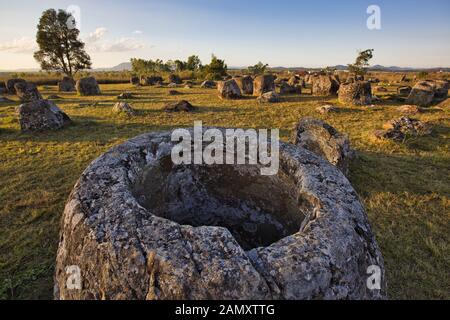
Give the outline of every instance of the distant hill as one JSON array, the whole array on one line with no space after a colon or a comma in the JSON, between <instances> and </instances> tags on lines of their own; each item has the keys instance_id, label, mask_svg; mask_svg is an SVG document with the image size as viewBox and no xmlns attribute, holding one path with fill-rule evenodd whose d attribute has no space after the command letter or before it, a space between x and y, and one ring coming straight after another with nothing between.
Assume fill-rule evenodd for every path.
<instances>
[{"instance_id":1,"label":"distant hill","mask_svg":"<svg viewBox=\"0 0 450 320\"><path fill-rule=\"evenodd\" d=\"M129 62L123 62L125 63L120 63L120 64L110 68L95 68L94 71L131 71L132 69L131 63Z\"/></svg>"}]
</instances>

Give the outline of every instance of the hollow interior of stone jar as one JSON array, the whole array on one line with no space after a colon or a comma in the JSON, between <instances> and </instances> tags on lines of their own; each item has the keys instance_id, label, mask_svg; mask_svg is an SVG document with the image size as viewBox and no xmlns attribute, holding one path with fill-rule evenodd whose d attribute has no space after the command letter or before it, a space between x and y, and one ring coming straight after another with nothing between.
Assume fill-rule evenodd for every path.
<instances>
[{"instance_id":1,"label":"hollow interior of stone jar","mask_svg":"<svg viewBox=\"0 0 450 320\"><path fill-rule=\"evenodd\" d=\"M153 214L173 221L183 225L200 226L218 226L227 228L244 250L260 247L265 247L287 236L298 232L305 216L299 204L297 189L291 179L280 170L276 176L262 176L259 167L255 165L174 165L170 157L162 158L157 164L147 167L134 186L133 193L139 203Z\"/></svg>"}]
</instances>

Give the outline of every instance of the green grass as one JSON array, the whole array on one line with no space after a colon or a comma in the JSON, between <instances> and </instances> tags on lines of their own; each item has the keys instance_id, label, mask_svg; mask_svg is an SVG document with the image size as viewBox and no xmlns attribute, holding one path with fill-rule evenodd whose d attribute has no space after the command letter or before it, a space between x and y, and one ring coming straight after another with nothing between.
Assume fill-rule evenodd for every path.
<instances>
[{"instance_id":1,"label":"green grass","mask_svg":"<svg viewBox=\"0 0 450 320\"><path fill-rule=\"evenodd\" d=\"M43 95L58 94L65 99L56 102L76 123L62 131L25 134L20 132L15 107L18 103L0 103L0 299L45 299L52 298L54 260L58 242L59 222L68 194L79 176L92 160L113 146L144 132L193 125L194 120L202 120L205 126L279 128L283 140L288 140L294 125L302 116L313 116L324 119L339 130L349 134L353 146L360 156L352 163L350 180L362 198L383 253L387 270L388 292L392 299L450 299L450 293L450 178L450 124L449 109L443 110L432 109L415 117L433 123L434 130L431 136L409 139L403 144L375 140L370 133L385 122L400 116L392 103L384 102L374 108L342 106L341 112L323 116L316 112L315 108L325 103L338 103L332 99L311 97L308 93L301 96L287 96L283 103L260 106L252 96L238 101L221 101L214 90L202 89L177 89L185 94L178 96L167 96L168 89L148 87L138 89L124 85L102 85L103 95L96 97L79 97L74 94L57 93L55 87L40 88ZM117 95L124 91L132 91L138 97L130 102L140 114L130 118L113 114L111 110ZM161 111L163 103L183 98L200 107L197 112L170 114ZM94 100L98 103L94 106L86 106Z\"/></svg>"}]
</instances>

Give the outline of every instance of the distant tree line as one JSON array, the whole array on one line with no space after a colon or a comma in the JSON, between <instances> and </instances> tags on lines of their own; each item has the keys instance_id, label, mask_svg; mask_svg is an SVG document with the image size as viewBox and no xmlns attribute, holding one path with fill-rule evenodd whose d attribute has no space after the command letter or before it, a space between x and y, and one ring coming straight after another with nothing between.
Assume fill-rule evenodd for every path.
<instances>
[{"instance_id":1,"label":"distant tree line","mask_svg":"<svg viewBox=\"0 0 450 320\"><path fill-rule=\"evenodd\" d=\"M149 60L134 58L131 59L132 72L137 75L146 75L170 72L175 72L179 73L184 72L190 72L198 77L201 77L213 80L219 79L226 75L228 68L224 60L219 59L214 55L212 55L210 64L203 65L200 59L197 55L190 55L186 61L178 60L169 60L165 62L161 59Z\"/></svg>"}]
</instances>

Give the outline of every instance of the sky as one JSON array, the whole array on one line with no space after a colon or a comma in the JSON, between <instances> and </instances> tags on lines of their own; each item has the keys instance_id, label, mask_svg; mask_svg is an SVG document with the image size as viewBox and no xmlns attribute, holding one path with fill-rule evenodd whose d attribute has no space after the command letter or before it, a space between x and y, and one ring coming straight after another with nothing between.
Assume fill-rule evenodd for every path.
<instances>
[{"instance_id":1,"label":"sky","mask_svg":"<svg viewBox=\"0 0 450 320\"><path fill-rule=\"evenodd\" d=\"M32 55L37 48L35 39L38 20L43 11L50 8L74 10L87 51L91 57L94 68L112 67L133 57L148 59L184 59L193 54L199 55L203 63L208 63L212 53L225 60L229 66L249 66L261 61L271 66L300 67L321 67L352 63L359 50L371 48L375 50L372 65L411 67L450 67L450 0L342 0L276 0L132 0L122 1L88 0L53 1L37 0L6 1L0 0L0 70L39 68ZM380 29L370 30L366 24L373 12L367 13L369 5L377 5L380 10Z\"/></svg>"}]
</instances>

